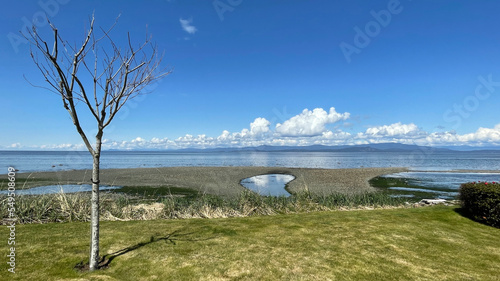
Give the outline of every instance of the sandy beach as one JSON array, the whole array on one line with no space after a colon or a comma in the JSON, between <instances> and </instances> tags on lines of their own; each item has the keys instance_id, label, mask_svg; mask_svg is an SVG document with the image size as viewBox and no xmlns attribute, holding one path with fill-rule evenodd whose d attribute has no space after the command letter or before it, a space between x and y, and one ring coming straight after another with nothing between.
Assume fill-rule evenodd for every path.
<instances>
[{"instance_id":1,"label":"sandy beach","mask_svg":"<svg viewBox=\"0 0 500 281\"><path fill-rule=\"evenodd\" d=\"M326 194L334 192L349 193L359 193L376 190L368 184L368 180L379 175L408 171L406 168L372 168L338 169L293 168L271 167L164 167L160 168L111 169L101 170L101 184L105 185L128 186L165 186L191 188L205 193L226 196L234 196L245 190L239 183L242 179L258 175L275 173L282 174L291 174L296 178L288 184L288 189L293 192L307 191L318 194ZM26 188L51 184L90 184L91 170L74 170L70 171L48 172L40 172L28 174L17 174L18 179L25 179L29 177L30 180L24 182L20 181L16 186Z\"/></svg>"}]
</instances>

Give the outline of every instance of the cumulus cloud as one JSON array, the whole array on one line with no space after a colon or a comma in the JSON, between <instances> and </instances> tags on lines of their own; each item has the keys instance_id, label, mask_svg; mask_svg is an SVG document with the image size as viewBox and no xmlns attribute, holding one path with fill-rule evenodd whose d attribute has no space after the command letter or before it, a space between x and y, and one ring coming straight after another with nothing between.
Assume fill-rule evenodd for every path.
<instances>
[{"instance_id":1,"label":"cumulus cloud","mask_svg":"<svg viewBox=\"0 0 500 281\"><path fill-rule=\"evenodd\" d=\"M407 124L403 124L400 122L389 125L386 125L368 128L364 134L369 137L403 137L420 136L426 133L421 130L413 123Z\"/></svg>"},{"instance_id":2,"label":"cumulus cloud","mask_svg":"<svg viewBox=\"0 0 500 281\"><path fill-rule=\"evenodd\" d=\"M260 118L256 118L250 125L250 133L253 135L259 135L267 133L271 130L270 129L269 127L271 124L267 119L258 117Z\"/></svg>"},{"instance_id":3,"label":"cumulus cloud","mask_svg":"<svg viewBox=\"0 0 500 281\"><path fill-rule=\"evenodd\" d=\"M413 123L406 124L399 122L387 125L373 126L361 132L348 132L341 130L342 126L334 126L338 129L332 130L327 129L327 125L348 119L351 115L347 112L339 113L332 107L328 112L320 108L312 110L305 109L299 114L290 118L281 124L277 124L273 130L272 122L262 117L255 118L247 127L235 132L225 130L218 136L212 137L204 134L194 135L189 134L173 139L155 137L149 140L139 137L126 141L103 140L103 149L118 149L122 150L143 149L171 149L194 148L239 147L254 147L262 145L285 146L328 145L340 145L363 144L391 142L411 144L437 146L442 145L469 145L473 146L500 145L500 124L490 128L479 127L474 133L459 134L454 131L427 132ZM85 144L75 144L44 145L33 147L27 149L68 150L86 150ZM7 149L26 148L16 143L11 145L3 146Z\"/></svg>"},{"instance_id":4,"label":"cumulus cloud","mask_svg":"<svg viewBox=\"0 0 500 281\"><path fill-rule=\"evenodd\" d=\"M45 145L41 145L39 148L41 149L44 150L86 150L86 146L83 144L70 144L66 143L68 144L61 144ZM38 147L32 147L37 149Z\"/></svg>"},{"instance_id":5,"label":"cumulus cloud","mask_svg":"<svg viewBox=\"0 0 500 281\"><path fill-rule=\"evenodd\" d=\"M215 140L213 145L218 147L225 146L233 147L256 146L266 144L269 140L270 142L271 132L270 128L271 122L264 118L260 117L250 123L250 129L244 128L240 132L236 132L232 133L226 130L223 131Z\"/></svg>"},{"instance_id":6,"label":"cumulus cloud","mask_svg":"<svg viewBox=\"0 0 500 281\"><path fill-rule=\"evenodd\" d=\"M460 135L453 131L447 132L437 132L429 134L425 139L425 142L430 145L470 145L474 146L489 145L500 145L500 124L498 124L492 128L485 128L481 127L476 130L476 132Z\"/></svg>"},{"instance_id":7,"label":"cumulus cloud","mask_svg":"<svg viewBox=\"0 0 500 281\"><path fill-rule=\"evenodd\" d=\"M317 108L311 111L307 109L304 109L301 114L295 116L287 120L283 124L277 123L275 132L282 136L313 136L320 135L326 131L326 124L331 124L339 121L348 119L351 114L347 112L341 113L336 112L335 108L331 107L328 113L323 108Z\"/></svg>"},{"instance_id":8,"label":"cumulus cloud","mask_svg":"<svg viewBox=\"0 0 500 281\"><path fill-rule=\"evenodd\" d=\"M500 142L500 124L498 124L493 128L483 128L481 127L474 133L463 135L464 141L485 142Z\"/></svg>"},{"instance_id":9,"label":"cumulus cloud","mask_svg":"<svg viewBox=\"0 0 500 281\"><path fill-rule=\"evenodd\" d=\"M350 133L339 130L335 132L329 131L327 131L322 133L322 138L326 139L330 139L330 140L334 139L339 140L346 140L352 137L352 136Z\"/></svg>"},{"instance_id":10,"label":"cumulus cloud","mask_svg":"<svg viewBox=\"0 0 500 281\"><path fill-rule=\"evenodd\" d=\"M132 143L141 143L145 142L145 139L144 139L140 137L135 138L137 139L132 140Z\"/></svg>"},{"instance_id":11,"label":"cumulus cloud","mask_svg":"<svg viewBox=\"0 0 500 281\"><path fill-rule=\"evenodd\" d=\"M184 19L180 18L179 21L183 30L190 34L194 34L197 30L197 28L196 27L192 25L192 18L188 19Z\"/></svg>"},{"instance_id":12,"label":"cumulus cloud","mask_svg":"<svg viewBox=\"0 0 500 281\"><path fill-rule=\"evenodd\" d=\"M455 146L460 145L480 146L487 145L500 145L500 123L492 128L485 128L481 127L472 133L462 134L458 134L454 131L436 132L427 132L421 129L416 125L412 123L408 124L395 123L390 125L386 125L369 128L363 133L358 133L353 139L355 144L366 143L373 143L394 142L406 144L412 144L432 146L447 145Z\"/></svg>"},{"instance_id":13,"label":"cumulus cloud","mask_svg":"<svg viewBox=\"0 0 500 281\"><path fill-rule=\"evenodd\" d=\"M188 134L185 135L185 136L175 139L174 143L176 148L210 148L215 146L215 139L212 137L207 136L204 134L202 134L195 136Z\"/></svg>"}]
</instances>

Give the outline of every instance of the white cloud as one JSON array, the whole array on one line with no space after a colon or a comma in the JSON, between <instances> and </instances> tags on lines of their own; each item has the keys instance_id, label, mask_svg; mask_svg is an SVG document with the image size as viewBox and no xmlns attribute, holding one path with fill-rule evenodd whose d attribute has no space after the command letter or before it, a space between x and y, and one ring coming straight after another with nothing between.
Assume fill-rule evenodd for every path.
<instances>
[{"instance_id":1,"label":"white cloud","mask_svg":"<svg viewBox=\"0 0 500 281\"><path fill-rule=\"evenodd\" d=\"M346 140L352 137L352 136L350 133L339 130L335 132L335 133L331 131L327 131L322 133L322 138L326 139L335 140Z\"/></svg>"},{"instance_id":2,"label":"white cloud","mask_svg":"<svg viewBox=\"0 0 500 281\"><path fill-rule=\"evenodd\" d=\"M214 139L213 145L216 147L221 147L225 146L232 147L257 146L265 144L270 141L271 136L271 132L270 128L271 122L264 118L260 117L254 120L250 125L250 129L244 128L240 132L236 132L232 133L226 130L223 131L218 137Z\"/></svg>"},{"instance_id":3,"label":"white cloud","mask_svg":"<svg viewBox=\"0 0 500 281\"><path fill-rule=\"evenodd\" d=\"M453 131L449 132L438 132L432 133L427 136L425 140L429 145L470 145L474 146L489 145L500 145L500 124L498 124L492 128L485 128L481 127L476 130L476 132L460 135Z\"/></svg>"},{"instance_id":4,"label":"white cloud","mask_svg":"<svg viewBox=\"0 0 500 281\"><path fill-rule=\"evenodd\" d=\"M270 129L269 127L271 124L267 119L258 117L260 118L256 118L250 125L250 133L253 135L259 135L267 133L271 130Z\"/></svg>"},{"instance_id":5,"label":"white cloud","mask_svg":"<svg viewBox=\"0 0 500 281\"><path fill-rule=\"evenodd\" d=\"M407 124L403 124L399 122L390 125L386 125L368 128L364 134L368 137L382 138L385 137L407 137L420 136L426 133L421 130L413 123Z\"/></svg>"},{"instance_id":6,"label":"white cloud","mask_svg":"<svg viewBox=\"0 0 500 281\"><path fill-rule=\"evenodd\" d=\"M9 144L8 148L15 149L21 148L23 146L19 143L14 143L10 145Z\"/></svg>"},{"instance_id":7,"label":"white cloud","mask_svg":"<svg viewBox=\"0 0 500 281\"><path fill-rule=\"evenodd\" d=\"M483 142L500 142L500 124L498 124L493 128L483 128L481 127L474 133L463 135L463 137L465 141Z\"/></svg>"},{"instance_id":8,"label":"white cloud","mask_svg":"<svg viewBox=\"0 0 500 281\"><path fill-rule=\"evenodd\" d=\"M169 148L177 149L180 148L209 148L216 147L217 139L212 137L207 136L204 134L199 135L195 136L188 134L185 135L185 136L175 139L171 144Z\"/></svg>"},{"instance_id":9,"label":"white cloud","mask_svg":"<svg viewBox=\"0 0 500 281\"><path fill-rule=\"evenodd\" d=\"M328 113L323 108L317 108L312 111L304 109L301 114L295 116L287 120L282 124L278 123L276 126L276 132L282 136L313 136L320 135L326 131L325 125L348 119L351 114L347 112L343 113L337 113L334 107L331 107Z\"/></svg>"},{"instance_id":10,"label":"white cloud","mask_svg":"<svg viewBox=\"0 0 500 281\"><path fill-rule=\"evenodd\" d=\"M363 133L358 133L354 138L354 143L358 144L361 140L364 143L373 143L396 142L406 144L413 144L430 146L451 145L468 145L472 146L495 145L500 145L500 124L498 124L493 128L484 128L480 127L476 132L459 135L455 131L439 132L427 132L419 128L413 123L407 124L395 123L393 124L369 128Z\"/></svg>"},{"instance_id":11,"label":"white cloud","mask_svg":"<svg viewBox=\"0 0 500 281\"><path fill-rule=\"evenodd\" d=\"M190 34L194 34L197 30L197 28L196 27L192 25L192 18L188 19L184 19L180 18L179 21L183 30Z\"/></svg>"},{"instance_id":12,"label":"white cloud","mask_svg":"<svg viewBox=\"0 0 500 281\"><path fill-rule=\"evenodd\" d=\"M123 150L142 149L171 149L194 148L239 147L253 147L262 145L287 146L301 146L318 144L323 145L343 145L394 142L406 144L428 145L432 146L449 145L469 145L473 146L500 145L500 124L490 128L479 127L474 133L458 134L453 131L441 132L427 132L413 123L405 124L400 122L387 125L374 126L367 129L363 132L348 132L340 130L341 126L336 126L337 130L327 130L326 125L349 119L350 113L337 113L333 107L327 112L319 107L311 111L306 108L299 114L290 118L281 124L277 124L273 131L271 121L261 117L256 118L245 128L238 132L231 132L225 129L219 136L213 137L204 134L196 135L189 134L173 139L155 137L149 140L139 137L126 141L103 139L103 149L119 149ZM86 150L84 143L34 146L26 147L14 142L14 144L4 146L5 149L24 149L69 150Z\"/></svg>"},{"instance_id":13,"label":"white cloud","mask_svg":"<svg viewBox=\"0 0 500 281\"><path fill-rule=\"evenodd\" d=\"M42 145L39 147L31 147L34 148L38 148L44 150L87 150L85 145L83 143L81 144L62 144L46 145Z\"/></svg>"},{"instance_id":14,"label":"white cloud","mask_svg":"<svg viewBox=\"0 0 500 281\"><path fill-rule=\"evenodd\" d=\"M144 143L145 141L146 140L140 137L135 138L137 139L132 140L132 143Z\"/></svg>"}]
</instances>

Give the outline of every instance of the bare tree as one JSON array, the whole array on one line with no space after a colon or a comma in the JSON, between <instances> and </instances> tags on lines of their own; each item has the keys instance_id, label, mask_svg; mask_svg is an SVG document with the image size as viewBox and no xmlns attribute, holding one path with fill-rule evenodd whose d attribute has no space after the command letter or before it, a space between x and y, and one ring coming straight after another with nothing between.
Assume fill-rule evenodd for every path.
<instances>
[{"instance_id":1,"label":"bare tree","mask_svg":"<svg viewBox=\"0 0 500 281\"><path fill-rule=\"evenodd\" d=\"M48 43L37 32L35 27L28 31L27 39L38 52L31 51L31 56L35 64L42 74L49 86L43 87L61 96L63 106L69 114L86 147L93 158L91 205L91 232L89 270L96 270L99 266L99 188L100 160L103 134L104 130L110 123L126 102L141 94L145 94L147 86L171 73L159 67L163 58L158 55L157 46L151 43L151 38L146 33L146 39L135 48L128 33L126 46L123 50L116 45L110 34L117 21L107 30L100 28L100 37L97 37L94 28L94 15L89 20L90 24L83 41L80 45L72 44L62 39L57 28L49 22L53 35L53 45L50 51ZM95 144L93 145L82 128L79 117L79 103L88 109L97 123L97 132L95 136ZM42 55L44 59L39 59L37 53Z\"/></svg>"}]
</instances>

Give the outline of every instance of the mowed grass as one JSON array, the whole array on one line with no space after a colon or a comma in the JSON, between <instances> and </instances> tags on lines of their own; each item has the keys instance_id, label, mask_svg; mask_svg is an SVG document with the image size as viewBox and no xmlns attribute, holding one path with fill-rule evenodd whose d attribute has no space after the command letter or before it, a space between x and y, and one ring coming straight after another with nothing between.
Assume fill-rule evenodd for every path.
<instances>
[{"instance_id":1,"label":"mowed grass","mask_svg":"<svg viewBox=\"0 0 500 281\"><path fill-rule=\"evenodd\" d=\"M453 207L436 206L436 207L317 212L282 215L219 219L203 219L101 222L101 252L111 259L109 268L95 272L80 272L72 269L77 263L88 258L89 224L83 222L16 225L16 274L9 274L5 260L0 263L1 276L7 280L500 280L500 229L482 225L458 214ZM8 229L1 225L0 235L5 242L0 244L2 259L6 260Z\"/></svg>"}]
</instances>

